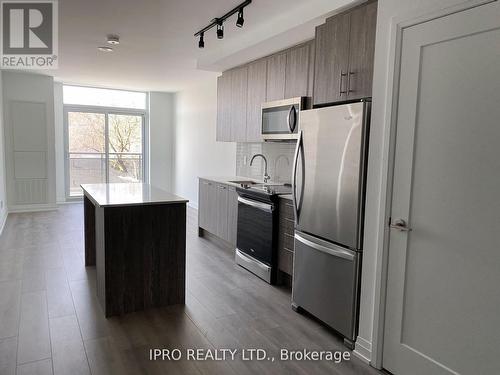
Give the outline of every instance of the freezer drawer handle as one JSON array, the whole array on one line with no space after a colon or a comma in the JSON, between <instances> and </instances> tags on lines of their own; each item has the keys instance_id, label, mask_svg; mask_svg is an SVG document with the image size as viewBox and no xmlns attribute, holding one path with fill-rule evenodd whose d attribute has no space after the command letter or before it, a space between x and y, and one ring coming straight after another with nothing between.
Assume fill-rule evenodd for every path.
<instances>
[{"instance_id":1,"label":"freezer drawer handle","mask_svg":"<svg viewBox=\"0 0 500 375\"><path fill-rule=\"evenodd\" d=\"M340 249L336 247L332 248L321 245L311 241L305 238L301 235L295 232L295 239L304 244L316 250L321 251L330 255L343 258L349 260L354 260L355 255L348 251Z\"/></svg>"},{"instance_id":2,"label":"freezer drawer handle","mask_svg":"<svg viewBox=\"0 0 500 375\"><path fill-rule=\"evenodd\" d=\"M267 212L272 212L274 209L273 205L263 203L247 199L240 197L238 197L238 202L240 202L243 204L251 206Z\"/></svg>"}]
</instances>

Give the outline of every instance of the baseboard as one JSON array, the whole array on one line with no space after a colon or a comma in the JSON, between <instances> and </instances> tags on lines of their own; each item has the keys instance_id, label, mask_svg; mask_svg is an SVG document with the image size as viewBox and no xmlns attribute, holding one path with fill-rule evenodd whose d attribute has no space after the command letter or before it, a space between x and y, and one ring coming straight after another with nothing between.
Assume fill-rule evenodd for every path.
<instances>
[{"instance_id":1,"label":"baseboard","mask_svg":"<svg viewBox=\"0 0 500 375\"><path fill-rule=\"evenodd\" d=\"M79 199L77 200L60 201L57 202L57 205L61 205L76 204L81 204L83 203L83 199Z\"/></svg>"},{"instance_id":2,"label":"baseboard","mask_svg":"<svg viewBox=\"0 0 500 375\"><path fill-rule=\"evenodd\" d=\"M3 213L0 218L0 235L2 234L4 227L5 226L8 215L8 211L7 210L3 210Z\"/></svg>"},{"instance_id":3,"label":"baseboard","mask_svg":"<svg viewBox=\"0 0 500 375\"><path fill-rule=\"evenodd\" d=\"M17 213L32 212L49 211L53 211L58 209L57 205L53 204L36 204L34 205L21 205L9 206L9 213Z\"/></svg>"},{"instance_id":4,"label":"baseboard","mask_svg":"<svg viewBox=\"0 0 500 375\"><path fill-rule=\"evenodd\" d=\"M359 358L363 361L368 364L370 364L371 360L371 351L372 347L371 342L370 342L359 336L358 336L355 344L355 348L353 352L354 355Z\"/></svg>"}]
</instances>

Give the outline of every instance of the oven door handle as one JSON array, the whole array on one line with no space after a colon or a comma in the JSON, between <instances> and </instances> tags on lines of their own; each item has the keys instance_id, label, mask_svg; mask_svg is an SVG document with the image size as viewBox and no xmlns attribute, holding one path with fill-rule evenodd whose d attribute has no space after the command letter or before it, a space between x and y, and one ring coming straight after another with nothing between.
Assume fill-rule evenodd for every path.
<instances>
[{"instance_id":1,"label":"oven door handle","mask_svg":"<svg viewBox=\"0 0 500 375\"><path fill-rule=\"evenodd\" d=\"M267 212L273 212L274 208L274 206L273 205L260 202L251 200L238 196L238 202Z\"/></svg>"}]
</instances>

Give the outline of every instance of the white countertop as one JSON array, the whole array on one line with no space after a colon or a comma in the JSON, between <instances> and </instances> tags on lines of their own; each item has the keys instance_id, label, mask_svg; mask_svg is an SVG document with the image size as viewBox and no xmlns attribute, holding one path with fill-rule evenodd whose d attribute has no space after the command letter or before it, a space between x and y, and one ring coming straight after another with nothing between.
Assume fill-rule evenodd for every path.
<instances>
[{"instance_id":1,"label":"white countertop","mask_svg":"<svg viewBox=\"0 0 500 375\"><path fill-rule=\"evenodd\" d=\"M148 184L140 183L102 183L98 184L82 184L81 186L85 195L95 204L102 207L117 206L126 206L145 205L164 204L187 203L188 200Z\"/></svg>"},{"instance_id":2,"label":"white countertop","mask_svg":"<svg viewBox=\"0 0 500 375\"><path fill-rule=\"evenodd\" d=\"M200 176L199 179L201 179L215 182L233 186L237 187L241 184L237 182L242 182L251 181L255 183L262 183L262 181L259 181L248 177L234 176Z\"/></svg>"}]
</instances>

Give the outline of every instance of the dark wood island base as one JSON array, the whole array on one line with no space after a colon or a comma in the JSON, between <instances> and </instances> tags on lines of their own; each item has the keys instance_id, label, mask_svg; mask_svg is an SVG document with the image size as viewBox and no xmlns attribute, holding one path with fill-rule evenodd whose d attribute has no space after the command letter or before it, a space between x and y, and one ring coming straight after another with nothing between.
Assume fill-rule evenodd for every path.
<instances>
[{"instance_id":1,"label":"dark wood island base","mask_svg":"<svg viewBox=\"0 0 500 375\"><path fill-rule=\"evenodd\" d=\"M186 201L176 200L169 202L149 202L145 204L119 205L99 205L96 201L85 189L88 185L84 187L85 258L86 266L96 266L97 282L97 295L106 317L152 308L185 303L186 233Z\"/></svg>"}]
</instances>

